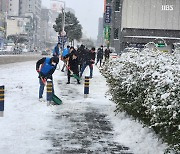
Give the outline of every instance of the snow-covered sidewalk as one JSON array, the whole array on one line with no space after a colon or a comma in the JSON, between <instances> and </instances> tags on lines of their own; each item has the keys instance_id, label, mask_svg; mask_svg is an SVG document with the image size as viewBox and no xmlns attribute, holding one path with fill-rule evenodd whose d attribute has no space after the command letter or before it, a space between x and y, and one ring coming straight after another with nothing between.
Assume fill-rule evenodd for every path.
<instances>
[{"instance_id":1,"label":"snow-covered sidewalk","mask_svg":"<svg viewBox=\"0 0 180 154\"><path fill-rule=\"evenodd\" d=\"M83 89L84 91L83 82L82 80L80 85L77 85L75 80L71 77L71 84L66 86L67 78L64 73L59 70L54 73L55 93L63 100L63 104L58 106L47 106L45 102L38 102L38 91L39 85L36 71L35 70L35 61L30 62L2 65L0 67L0 85L5 85L5 106L4 117L0 117L0 153L9 154L34 154L63 152L64 154L69 153L86 153L90 152L101 153L120 153L122 152L138 154L163 154L166 147L166 145L162 144L157 138L149 129L145 128L139 123L124 115L124 113L115 116L114 112L115 108L115 104L107 99L109 98L104 96L108 88L105 80L101 75L96 67L94 67L94 77L90 82L90 93L88 98L84 98ZM88 75L89 74L88 69L84 72Z\"/></svg>"}]
</instances>

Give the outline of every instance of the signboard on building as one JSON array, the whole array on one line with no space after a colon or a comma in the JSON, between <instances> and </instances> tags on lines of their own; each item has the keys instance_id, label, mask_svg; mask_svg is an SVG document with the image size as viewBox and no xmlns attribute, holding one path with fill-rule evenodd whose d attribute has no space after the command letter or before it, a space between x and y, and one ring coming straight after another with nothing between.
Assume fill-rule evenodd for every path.
<instances>
[{"instance_id":1,"label":"signboard on building","mask_svg":"<svg viewBox=\"0 0 180 154\"><path fill-rule=\"evenodd\" d=\"M59 2L51 2L51 10L52 10L56 12L62 12L63 7L63 3Z\"/></svg>"},{"instance_id":2,"label":"signboard on building","mask_svg":"<svg viewBox=\"0 0 180 154\"><path fill-rule=\"evenodd\" d=\"M66 37L68 36L58 36L58 43L63 44L64 43L65 44L66 43L68 38Z\"/></svg>"},{"instance_id":3,"label":"signboard on building","mask_svg":"<svg viewBox=\"0 0 180 154\"><path fill-rule=\"evenodd\" d=\"M111 6L106 6L105 15L105 23L110 23L111 21Z\"/></svg>"},{"instance_id":4,"label":"signboard on building","mask_svg":"<svg viewBox=\"0 0 180 154\"><path fill-rule=\"evenodd\" d=\"M110 33L111 29L110 26L105 26L104 29L104 38L106 42L107 46L109 44L110 40Z\"/></svg>"}]
</instances>

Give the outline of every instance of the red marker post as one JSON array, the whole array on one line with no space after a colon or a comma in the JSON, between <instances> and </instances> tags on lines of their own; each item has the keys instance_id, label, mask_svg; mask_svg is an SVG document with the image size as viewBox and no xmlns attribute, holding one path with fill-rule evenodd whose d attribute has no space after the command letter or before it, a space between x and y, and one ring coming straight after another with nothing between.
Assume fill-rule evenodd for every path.
<instances>
[{"instance_id":1,"label":"red marker post","mask_svg":"<svg viewBox=\"0 0 180 154\"><path fill-rule=\"evenodd\" d=\"M52 85L53 87L52 80L48 79L47 82L47 106L49 106L52 100L53 90L53 89Z\"/></svg>"},{"instance_id":2,"label":"red marker post","mask_svg":"<svg viewBox=\"0 0 180 154\"><path fill-rule=\"evenodd\" d=\"M4 115L4 92L5 86L0 86L0 117L3 117Z\"/></svg>"},{"instance_id":3,"label":"red marker post","mask_svg":"<svg viewBox=\"0 0 180 154\"><path fill-rule=\"evenodd\" d=\"M89 80L90 80L89 76L85 76L84 89L84 98L87 98L89 93Z\"/></svg>"}]
</instances>

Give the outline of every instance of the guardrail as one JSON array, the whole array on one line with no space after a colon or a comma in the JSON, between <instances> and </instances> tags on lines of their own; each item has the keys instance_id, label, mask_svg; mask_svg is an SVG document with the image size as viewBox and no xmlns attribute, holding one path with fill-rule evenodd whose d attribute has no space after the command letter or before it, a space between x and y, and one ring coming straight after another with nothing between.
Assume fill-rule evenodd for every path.
<instances>
[{"instance_id":1,"label":"guardrail","mask_svg":"<svg viewBox=\"0 0 180 154\"><path fill-rule=\"evenodd\" d=\"M14 55L27 54L40 54L40 52L26 52L20 51L22 52L16 51L10 51L0 50L0 55Z\"/></svg>"}]
</instances>

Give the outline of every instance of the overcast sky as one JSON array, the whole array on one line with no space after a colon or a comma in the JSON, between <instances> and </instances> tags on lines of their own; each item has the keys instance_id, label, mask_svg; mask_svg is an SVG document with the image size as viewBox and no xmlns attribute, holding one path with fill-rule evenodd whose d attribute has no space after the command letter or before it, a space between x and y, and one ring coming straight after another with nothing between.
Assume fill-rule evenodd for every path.
<instances>
[{"instance_id":1,"label":"overcast sky","mask_svg":"<svg viewBox=\"0 0 180 154\"><path fill-rule=\"evenodd\" d=\"M67 7L71 8L75 10L75 14L83 28L83 31L87 36L92 38L95 39L97 38L98 30L98 21L99 17L102 17L103 15L104 0L62 0L66 2L66 7ZM42 6L45 6L50 7L50 0L42 0Z\"/></svg>"}]
</instances>

